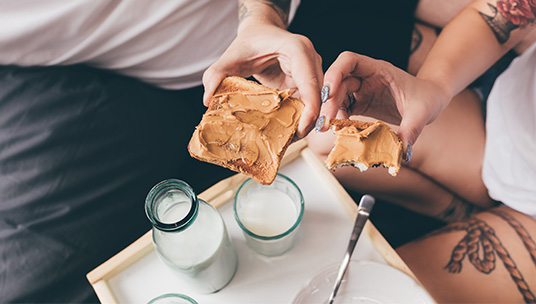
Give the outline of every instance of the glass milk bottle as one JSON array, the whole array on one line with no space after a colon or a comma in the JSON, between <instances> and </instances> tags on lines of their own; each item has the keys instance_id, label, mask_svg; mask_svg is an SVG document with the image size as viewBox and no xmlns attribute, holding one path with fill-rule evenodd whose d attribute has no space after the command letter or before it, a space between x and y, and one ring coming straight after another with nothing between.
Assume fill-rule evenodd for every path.
<instances>
[{"instance_id":1,"label":"glass milk bottle","mask_svg":"<svg viewBox=\"0 0 536 304\"><path fill-rule=\"evenodd\" d=\"M216 209L204 201L198 198L191 187L182 180L170 179L161 182L153 187L146 198L145 207L147 215L153 226L152 234L155 250L161 259L170 267L178 272L197 291L201 293L209 293L218 291L230 282L237 268L237 255L229 237L224 221Z\"/></svg>"}]
</instances>

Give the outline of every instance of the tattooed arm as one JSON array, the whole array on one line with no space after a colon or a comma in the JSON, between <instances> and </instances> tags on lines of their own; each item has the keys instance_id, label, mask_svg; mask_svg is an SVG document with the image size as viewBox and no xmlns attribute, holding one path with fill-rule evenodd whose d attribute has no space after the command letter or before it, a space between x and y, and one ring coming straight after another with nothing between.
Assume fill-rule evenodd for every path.
<instances>
[{"instance_id":1,"label":"tattooed arm","mask_svg":"<svg viewBox=\"0 0 536 304\"><path fill-rule=\"evenodd\" d=\"M203 76L203 83L205 87L204 102L207 106L210 98L223 78L230 76L254 77L263 84L271 87L284 89L288 88L295 89L306 105L298 129L297 135L302 138L312 129L319 112L320 104L320 90L323 79L323 74L320 57L316 52L310 40L304 36L293 34L287 31L290 4L290 0L241 0L239 5L240 9L239 14L240 22L236 38L219 60L208 69Z\"/></svg>"},{"instance_id":2,"label":"tattooed arm","mask_svg":"<svg viewBox=\"0 0 536 304\"><path fill-rule=\"evenodd\" d=\"M431 80L440 85L447 97L453 96L463 89L515 45L533 29L536 18L536 4L528 0L516 0L482 1L478 0L462 11L455 19L445 27L424 63L418 74L418 78ZM447 102L451 99L447 98Z\"/></svg>"},{"instance_id":3,"label":"tattooed arm","mask_svg":"<svg viewBox=\"0 0 536 304\"><path fill-rule=\"evenodd\" d=\"M425 126L435 120L446 107L452 98L484 72L497 60L530 32L536 20L536 2L532 0L477 0L458 14L442 31L415 77L410 75L388 63L357 54L348 52L341 54L324 75L325 82L331 85L330 92L342 92L347 94L329 94L328 102L322 110L326 117L334 117L338 110L345 101L346 95L351 93L356 101L347 114L369 116L394 124L399 124L398 134L405 145L413 145ZM326 125L320 130L327 130Z\"/></svg>"},{"instance_id":4,"label":"tattooed arm","mask_svg":"<svg viewBox=\"0 0 536 304\"><path fill-rule=\"evenodd\" d=\"M288 20L290 8L290 0L261 1L257 0L241 0L239 3L239 10L240 28L244 28L247 27L249 22L253 23L253 24L259 21L263 22L266 21L282 28L286 28L288 25Z\"/></svg>"}]
</instances>

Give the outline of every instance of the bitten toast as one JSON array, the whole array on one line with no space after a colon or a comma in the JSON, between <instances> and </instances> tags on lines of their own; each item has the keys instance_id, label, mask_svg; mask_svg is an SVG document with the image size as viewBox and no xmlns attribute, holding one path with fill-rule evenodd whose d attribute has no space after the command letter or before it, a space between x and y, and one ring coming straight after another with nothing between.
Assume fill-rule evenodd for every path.
<instances>
[{"instance_id":1,"label":"bitten toast","mask_svg":"<svg viewBox=\"0 0 536 304\"><path fill-rule=\"evenodd\" d=\"M397 175L399 171L402 158L403 147L402 142L394 131L387 125L381 121L371 122L366 122L357 120L343 119L331 119L329 123L331 128L336 134L335 144L329 155L325 162L327 167L333 170L339 167L351 165L365 171L370 167L382 165L388 168L388 172L393 176Z\"/></svg>"},{"instance_id":2,"label":"bitten toast","mask_svg":"<svg viewBox=\"0 0 536 304\"><path fill-rule=\"evenodd\" d=\"M282 157L290 144L295 133L304 107L303 102L296 98L290 97L289 90L276 90L239 77L227 77L222 82L214 94L209 107L193 134L188 147L191 156L199 160L215 164L249 176L261 184L271 184L277 175Z\"/></svg>"}]
</instances>

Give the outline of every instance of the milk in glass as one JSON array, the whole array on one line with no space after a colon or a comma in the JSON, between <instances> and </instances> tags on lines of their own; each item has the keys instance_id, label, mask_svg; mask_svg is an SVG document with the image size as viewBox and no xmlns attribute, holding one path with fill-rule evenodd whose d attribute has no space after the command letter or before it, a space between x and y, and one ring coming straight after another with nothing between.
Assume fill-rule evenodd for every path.
<instances>
[{"instance_id":1,"label":"milk in glass","mask_svg":"<svg viewBox=\"0 0 536 304\"><path fill-rule=\"evenodd\" d=\"M250 247L259 253L268 256L279 256L292 248L298 236L301 219L303 214L304 206L303 196L296 184L284 175L278 174L272 185L261 185L250 179L243 183L236 195L234 207L235 217L244 234L246 242Z\"/></svg>"},{"instance_id":2,"label":"milk in glass","mask_svg":"<svg viewBox=\"0 0 536 304\"><path fill-rule=\"evenodd\" d=\"M245 198L239 211L239 215L242 222L251 232L261 236L275 236L286 232L294 225L298 217L298 212L297 208L290 197L286 194L276 189L266 189L264 190L251 193Z\"/></svg>"}]
</instances>

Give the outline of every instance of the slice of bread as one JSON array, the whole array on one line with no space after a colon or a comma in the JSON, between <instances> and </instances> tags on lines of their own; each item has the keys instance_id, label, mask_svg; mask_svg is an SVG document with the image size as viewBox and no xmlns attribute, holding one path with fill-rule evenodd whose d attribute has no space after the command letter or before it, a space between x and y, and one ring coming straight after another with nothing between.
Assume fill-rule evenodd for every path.
<instances>
[{"instance_id":1,"label":"slice of bread","mask_svg":"<svg viewBox=\"0 0 536 304\"><path fill-rule=\"evenodd\" d=\"M388 168L388 172L393 176L397 175L399 171L402 158L403 147L402 142L394 131L387 125L380 121L373 122L368 122L346 119L331 119L329 122L330 127L336 134L335 144L329 155L325 162L327 167L332 170L339 167L351 165L358 168L362 171L366 171L369 167L373 167L381 165Z\"/></svg>"},{"instance_id":2,"label":"slice of bread","mask_svg":"<svg viewBox=\"0 0 536 304\"><path fill-rule=\"evenodd\" d=\"M215 164L244 174L265 185L272 183L278 172L281 160L297 129L304 106L303 101L289 96L289 90L282 91L267 87L239 77L226 77L219 86L212 99L209 107L193 134L188 147L191 156L199 160Z\"/></svg>"}]
</instances>

